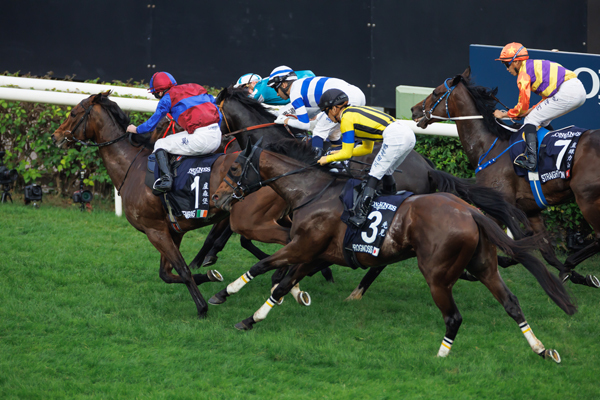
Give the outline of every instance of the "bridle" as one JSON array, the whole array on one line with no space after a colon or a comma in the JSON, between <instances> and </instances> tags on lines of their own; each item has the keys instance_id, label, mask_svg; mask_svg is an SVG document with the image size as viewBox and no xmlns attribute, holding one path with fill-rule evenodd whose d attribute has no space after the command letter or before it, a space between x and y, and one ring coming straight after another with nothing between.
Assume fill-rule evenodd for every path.
<instances>
[{"instance_id":1,"label":"bridle","mask_svg":"<svg viewBox=\"0 0 600 400\"><path fill-rule=\"evenodd\" d=\"M138 144L137 145L132 141L133 134L125 132L124 134L110 141L101 143L87 142L76 138L74 134L80 126L85 122L83 129L83 138L87 140L86 134L87 120L95 104L91 104L85 111L83 115L72 130L68 131L64 131L70 133L71 138L65 135L66 142L75 142L84 146L101 147L109 146L122 140L128 136L130 144L135 147L141 147L129 166L127 170L120 186L118 187L117 192L120 196L120 191L125 182L131 167L141 152L145 148ZM115 125L118 125L115 120L112 114L108 112Z\"/></svg>"},{"instance_id":2,"label":"bridle","mask_svg":"<svg viewBox=\"0 0 600 400\"><path fill-rule=\"evenodd\" d=\"M83 128L83 138L86 139L87 118L91 112L95 104L91 104L85 111L83 115L72 130L65 131L65 133L70 133L70 138L65 135L65 139L69 142L75 142L82 145L86 146L99 147L103 147L111 145L129 136L130 138L130 143L136 147L141 146L133 144L131 138L131 134L126 132L121 136L113 140L107 142L99 143L90 142L86 142L75 137L75 133L79 127L85 121ZM111 117L114 121L112 114L108 113Z\"/></svg>"},{"instance_id":3,"label":"bridle","mask_svg":"<svg viewBox=\"0 0 600 400\"><path fill-rule=\"evenodd\" d=\"M448 121L466 120L483 119L482 115L451 117L449 112L448 101L453 91L456 87L456 85L449 87L447 81L453 78L447 78L444 82L444 86L446 87L446 91L433 105L429 111L426 110L426 98L422 103L422 111L423 115L428 123L431 119L436 119ZM441 117L433 114L435 109L445 98L445 108L447 117ZM435 94L435 88L431 95L434 96Z\"/></svg>"},{"instance_id":4,"label":"bridle","mask_svg":"<svg viewBox=\"0 0 600 400\"><path fill-rule=\"evenodd\" d=\"M258 146L262 139L260 139L255 146L251 146L250 152L246 151L239 154L234 163L242 164L242 171L239 177L234 177L230 170L223 181L233 190L231 197L239 201L241 201L248 195L267 185L272 182L284 177L300 173L317 165L317 161L304 167L265 180L261 180L259 169L259 160L263 149ZM336 179L333 179L314 197L305 203L291 210L292 212L311 203L322 196L325 190L331 186ZM249 174L253 175L251 179Z\"/></svg>"}]
</instances>

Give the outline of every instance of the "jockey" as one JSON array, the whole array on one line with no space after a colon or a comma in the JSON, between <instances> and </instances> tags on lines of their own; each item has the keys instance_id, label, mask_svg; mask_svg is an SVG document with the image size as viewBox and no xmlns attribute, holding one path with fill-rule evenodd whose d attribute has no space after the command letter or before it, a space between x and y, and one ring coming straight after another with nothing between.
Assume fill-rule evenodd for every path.
<instances>
[{"instance_id":1,"label":"jockey","mask_svg":"<svg viewBox=\"0 0 600 400\"><path fill-rule=\"evenodd\" d=\"M515 159L514 163L533 172L537 166L537 130L539 126L545 127L549 125L551 121L583 105L586 99L586 90L576 74L557 63L546 60L530 60L527 49L519 43L510 43L502 49L500 56L497 60L502 62L506 67L509 73L517 77L519 96L518 104L512 109L507 111L496 110L493 115L497 118L519 118L524 117L523 136L527 146L525 154ZM541 96L543 100L530 109L529 105L531 91Z\"/></svg>"},{"instance_id":2,"label":"jockey","mask_svg":"<svg viewBox=\"0 0 600 400\"><path fill-rule=\"evenodd\" d=\"M354 156L361 156L372 153L375 141L383 141L382 147L373 162L366 185L360 194L354 207L354 215L349 218L349 222L358 227L362 227L365 222L379 182L383 180L383 189L382 194L396 194L396 185L393 176L394 171L404 160L415 145L416 141L415 135L411 129L401 122L389 115L370 107L362 106L350 106L348 95L339 89L329 89L320 97L319 108L330 119L339 124L342 135L342 149L329 155L321 157L318 162L321 166L332 162L346 160ZM354 147L354 139L362 139L362 145Z\"/></svg>"},{"instance_id":3,"label":"jockey","mask_svg":"<svg viewBox=\"0 0 600 400\"><path fill-rule=\"evenodd\" d=\"M341 79L322 77L298 78L297 74L287 66L279 66L271 72L268 83L277 93L281 98L290 100L298 120L289 118L282 113L274 122L289 125L297 129L308 130L311 126L308 114L309 110L318 108L323 93L330 89L337 89L343 91L348 97L350 105L357 106L364 106L366 102L364 93L357 87L349 84ZM340 144L341 133L339 123L331 120L322 110L316 117L316 124L312 130L312 145L320 155L323 148L323 141L328 138L333 144Z\"/></svg>"},{"instance_id":4,"label":"jockey","mask_svg":"<svg viewBox=\"0 0 600 400\"><path fill-rule=\"evenodd\" d=\"M173 181L173 177L169 168L168 153L190 156L208 154L217 150L221 143L221 132L220 128L221 114L212 95L208 94L205 88L195 83L178 85L172 75L166 72L157 72L151 78L149 91L153 93L156 98L160 99L155 113L145 122L137 127L133 125L128 125L127 132L143 134L154 130L159 122L169 112L179 125L186 130L155 141L154 151L161 174L160 178L154 183L154 189L165 192L171 189Z\"/></svg>"},{"instance_id":5,"label":"jockey","mask_svg":"<svg viewBox=\"0 0 600 400\"><path fill-rule=\"evenodd\" d=\"M268 86L268 79L262 79L255 85L254 90L251 95L256 100L267 105L279 106L289 104L290 100L285 98L285 100L278 96L275 90ZM315 75L312 71L308 70L301 71L295 71L295 72L299 78L314 77Z\"/></svg>"}]
</instances>

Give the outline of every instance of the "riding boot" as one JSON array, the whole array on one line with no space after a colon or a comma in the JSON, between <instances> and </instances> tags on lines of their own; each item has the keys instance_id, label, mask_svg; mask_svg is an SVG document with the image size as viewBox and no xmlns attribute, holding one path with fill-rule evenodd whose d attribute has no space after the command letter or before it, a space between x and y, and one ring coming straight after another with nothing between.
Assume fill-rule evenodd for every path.
<instances>
[{"instance_id":1,"label":"riding boot","mask_svg":"<svg viewBox=\"0 0 600 400\"><path fill-rule=\"evenodd\" d=\"M526 146L525 158L521 156L517 157L514 162L517 165L528 170L533 171L537 168L537 132L535 126L531 124L525 124L523 136L524 135Z\"/></svg>"},{"instance_id":2,"label":"riding boot","mask_svg":"<svg viewBox=\"0 0 600 400\"><path fill-rule=\"evenodd\" d=\"M377 178L370 176L369 177L366 185L358 197L354 206L353 210L353 214L348 220L351 224L359 228L363 226L366 221L368 213L370 209L372 203L375 197L376 191L376 187L379 181Z\"/></svg>"},{"instance_id":3,"label":"riding boot","mask_svg":"<svg viewBox=\"0 0 600 400\"><path fill-rule=\"evenodd\" d=\"M169 167L168 154L164 149L160 149L155 151L155 155L161 175L155 182L153 186L155 190L163 192L167 192L171 190L173 181L173 177Z\"/></svg>"},{"instance_id":4,"label":"riding boot","mask_svg":"<svg viewBox=\"0 0 600 400\"><path fill-rule=\"evenodd\" d=\"M394 175L384 175L382 179L383 187L381 194L384 195L393 195L397 193L397 189L395 180L393 176Z\"/></svg>"}]
</instances>

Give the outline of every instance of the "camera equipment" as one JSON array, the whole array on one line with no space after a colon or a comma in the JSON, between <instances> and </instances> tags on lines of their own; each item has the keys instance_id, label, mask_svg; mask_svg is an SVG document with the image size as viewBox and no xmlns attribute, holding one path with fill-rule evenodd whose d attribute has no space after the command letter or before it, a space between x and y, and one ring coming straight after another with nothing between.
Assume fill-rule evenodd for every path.
<instances>
[{"instance_id":1,"label":"camera equipment","mask_svg":"<svg viewBox=\"0 0 600 400\"><path fill-rule=\"evenodd\" d=\"M24 201L26 205L32 202L34 207L38 208L39 206L36 202L42 200L42 187L36 184L32 184L25 187L24 192Z\"/></svg>"},{"instance_id":2,"label":"camera equipment","mask_svg":"<svg viewBox=\"0 0 600 400\"><path fill-rule=\"evenodd\" d=\"M3 159L5 155L5 151L0 151L0 185L2 189L1 203L5 203L9 198L12 204L13 200L9 192L12 188L12 184L16 181L18 177L18 173L15 169L9 170L4 164Z\"/></svg>"},{"instance_id":3,"label":"camera equipment","mask_svg":"<svg viewBox=\"0 0 600 400\"><path fill-rule=\"evenodd\" d=\"M80 208L82 212L85 210L86 203L90 203L93 199L93 195L91 191L82 189L84 188L83 182L85 174L85 170L80 170L80 189L74 193L72 198L75 203L80 203Z\"/></svg>"}]
</instances>

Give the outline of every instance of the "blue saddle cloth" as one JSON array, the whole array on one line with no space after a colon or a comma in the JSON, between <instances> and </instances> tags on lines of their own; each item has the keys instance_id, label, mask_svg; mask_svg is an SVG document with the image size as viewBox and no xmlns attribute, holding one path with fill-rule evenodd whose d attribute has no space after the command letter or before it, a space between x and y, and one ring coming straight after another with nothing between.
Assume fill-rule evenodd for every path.
<instances>
[{"instance_id":1,"label":"blue saddle cloth","mask_svg":"<svg viewBox=\"0 0 600 400\"><path fill-rule=\"evenodd\" d=\"M397 209L406 198L414 194L412 192L402 191L394 195L377 196L371 206L367 222L362 229L357 228L353 225L348 223L349 212L353 207L355 199L355 187L360 186L361 181L354 179L350 179L346 184L340 196L340 200L344 203L344 211L341 216L341 220L348 225L347 226L343 244L344 256L349 266L355 269L359 267L364 269L365 267L358 263L354 254L356 252L368 253L376 257L379 255L380 247L384 240Z\"/></svg>"},{"instance_id":2,"label":"blue saddle cloth","mask_svg":"<svg viewBox=\"0 0 600 400\"><path fill-rule=\"evenodd\" d=\"M182 160L174 172L174 183L171 191L167 192L166 195L175 217L183 216L187 219L198 218L204 218L208 216L210 196L209 184L212 166L217 159L224 154L219 153L200 157L188 157ZM160 173L157 162L154 168L154 177L158 180ZM165 196L160 196L164 206L166 207Z\"/></svg>"},{"instance_id":3,"label":"blue saddle cloth","mask_svg":"<svg viewBox=\"0 0 600 400\"><path fill-rule=\"evenodd\" d=\"M574 159L574 154L580 137L587 129L581 128L574 126L564 128L553 131L549 131L543 127L538 130L538 162L537 171L539 174L539 179L541 183L558 178L567 179L571 178L571 169ZM520 131L512 136L510 142L511 147L509 153L512 160L514 160L521 154L525 153L525 143L522 138L522 132ZM529 171L514 164L515 173L519 176L528 176Z\"/></svg>"}]
</instances>

